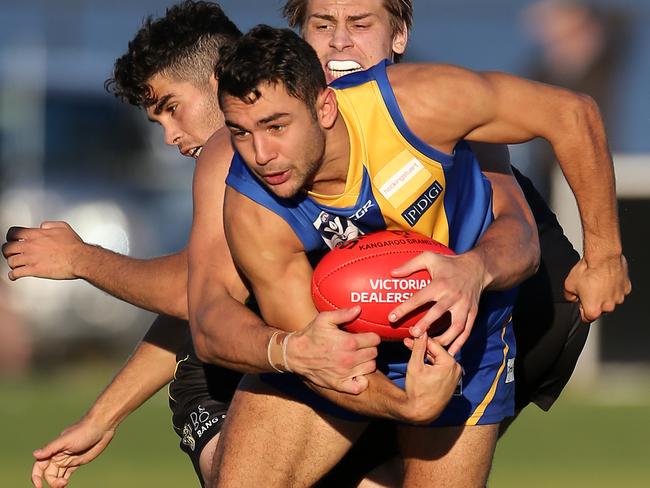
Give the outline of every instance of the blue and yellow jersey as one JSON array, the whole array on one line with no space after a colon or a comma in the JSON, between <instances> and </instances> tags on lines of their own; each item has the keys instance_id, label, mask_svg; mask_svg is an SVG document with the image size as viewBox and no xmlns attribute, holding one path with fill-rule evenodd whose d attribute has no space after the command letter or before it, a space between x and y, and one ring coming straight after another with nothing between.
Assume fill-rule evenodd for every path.
<instances>
[{"instance_id":1,"label":"blue and yellow jersey","mask_svg":"<svg viewBox=\"0 0 650 488\"><path fill-rule=\"evenodd\" d=\"M362 234L380 230L412 230L431 237L461 254L474 247L493 219L491 185L481 172L475 156L465 142L459 142L452 155L440 152L419 139L407 126L388 80L385 61L368 70L344 76L333 83L340 112L348 131L350 143L350 160L344 192L339 195L326 195L310 192L291 199L280 199L264 186L246 166L241 157L235 153L227 180L228 185L284 218L301 240L307 253L321 251ZM516 290L504 292L488 292L483 294L472 334L457 357L465 372L457 394L434 425L454 425L498 422L513 412L514 398L513 370L515 346L510 317ZM380 350L377 366L403 388L409 354L402 345L386 344ZM298 397L333 414L348 418L336 406L322 407L323 402L296 384L288 389ZM271 378L267 380L281 389L292 380Z\"/></svg>"},{"instance_id":2,"label":"blue and yellow jersey","mask_svg":"<svg viewBox=\"0 0 650 488\"><path fill-rule=\"evenodd\" d=\"M249 170L237 153L234 157L227 182L233 188L282 216L292 227L308 252L335 245L360 234L386 229L408 229L427 235L460 253L470 250L492 220L491 199L491 186L481 172L477 161L466 143L459 143L452 155L443 153L429 146L412 133L404 121L387 78L385 61L369 70L342 77L333 84L340 112L348 130L350 141L350 160L344 193L337 195L324 195L311 192L291 200L279 199L263 186Z\"/></svg>"}]
</instances>

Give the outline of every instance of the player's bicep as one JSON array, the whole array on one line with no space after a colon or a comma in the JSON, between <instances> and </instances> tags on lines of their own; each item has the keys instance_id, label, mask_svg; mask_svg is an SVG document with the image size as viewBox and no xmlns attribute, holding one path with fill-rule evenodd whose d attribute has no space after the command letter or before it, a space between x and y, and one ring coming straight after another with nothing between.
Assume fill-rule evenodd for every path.
<instances>
[{"instance_id":1,"label":"player's bicep","mask_svg":"<svg viewBox=\"0 0 650 488\"><path fill-rule=\"evenodd\" d=\"M392 67L388 73L398 104L409 128L420 138L433 147L447 153L451 153L459 139L468 139L487 142L512 142L498 139L484 139L471 137L475 131L487 125L497 123L498 105L495 101L495 88L488 78L483 74L452 65L436 64L421 64L419 65L404 65ZM528 133L513 135L511 131L518 128L515 126L493 131L501 135L505 133L517 139L528 137Z\"/></svg>"},{"instance_id":2,"label":"player's bicep","mask_svg":"<svg viewBox=\"0 0 650 488\"><path fill-rule=\"evenodd\" d=\"M477 72L450 65L427 64L423 65L406 65L392 67L388 73L399 105L410 128L421 138L434 147L450 153L458 139L494 143L519 143L528 141L538 136L551 140L558 136L576 115L575 111L579 109L579 96L567 90L499 72Z\"/></svg>"},{"instance_id":3,"label":"player's bicep","mask_svg":"<svg viewBox=\"0 0 650 488\"><path fill-rule=\"evenodd\" d=\"M226 293L243 302L247 293L237 273L230 254L224 232L223 213L225 181L232 153L228 137L216 133L205 148L196 166L193 183L193 219L188 250L189 278L189 293L190 307L210 301L210 296L219 293Z\"/></svg>"},{"instance_id":4,"label":"player's bicep","mask_svg":"<svg viewBox=\"0 0 650 488\"><path fill-rule=\"evenodd\" d=\"M299 240L288 224L280 217L231 188L226 191L225 213L224 213L226 233L230 249L236 265L249 283L265 322L272 326L285 330L299 330L308 324L316 313L310 294L310 289L312 269Z\"/></svg>"},{"instance_id":5,"label":"player's bicep","mask_svg":"<svg viewBox=\"0 0 650 488\"><path fill-rule=\"evenodd\" d=\"M477 102L479 113L468 113L469 119L477 122L464 138L469 140L502 143L517 143L526 142L536 137L541 137L551 141L561 133L568 120L574 117L574 110L580 105L576 104L580 97L568 90L500 72L485 72L480 74L475 86Z\"/></svg>"}]
</instances>

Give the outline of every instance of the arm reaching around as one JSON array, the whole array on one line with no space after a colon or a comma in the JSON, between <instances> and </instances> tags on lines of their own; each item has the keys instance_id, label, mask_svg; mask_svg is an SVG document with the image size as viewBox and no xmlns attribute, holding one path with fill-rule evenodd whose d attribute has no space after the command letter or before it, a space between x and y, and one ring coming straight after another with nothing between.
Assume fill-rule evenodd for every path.
<instances>
[{"instance_id":1,"label":"arm reaching around","mask_svg":"<svg viewBox=\"0 0 650 488\"><path fill-rule=\"evenodd\" d=\"M43 479L54 488L60 488L66 486L71 474L79 467L90 462L100 455L111 441L117 428L123 420L172 379L176 362L174 350L168 350L166 344L182 344L183 340L178 340L179 330L187 334L186 326L171 318L162 316L157 319L125 365L97 399L89 410L79 421L67 428L56 438L43 447L34 451L35 462L32 471L32 483L38 488L43 486Z\"/></svg>"},{"instance_id":2,"label":"arm reaching around","mask_svg":"<svg viewBox=\"0 0 650 488\"><path fill-rule=\"evenodd\" d=\"M481 145L476 152L483 171L490 181L493 189L493 213L495 218L472 250L455 256L447 256L425 253L411 260L395 270L393 275L397 277L407 276L419 270L426 269L433 279L428 286L394 309L389 318L394 322L424 304L435 302L422 319L411 328L411 333L415 338L425 333L433 323L449 310L452 320L449 328L435 340L447 347L451 355L458 353L470 334L477 314L481 293L485 290L502 290L511 288L534 273L539 263L540 251L535 222L524 196L511 171L507 149L497 146Z\"/></svg>"},{"instance_id":3,"label":"arm reaching around","mask_svg":"<svg viewBox=\"0 0 650 488\"><path fill-rule=\"evenodd\" d=\"M13 281L27 276L59 280L83 279L94 286L120 299L150 311L187 319L187 252L183 250L176 254L150 259L137 259L116 253L98 246L85 243L66 222L43 222L39 228L11 227L7 234L7 242L2 246L3 253L11 270L8 277Z\"/></svg>"},{"instance_id":4,"label":"arm reaching around","mask_svg":"<svg viewBox=\"0 0 650 488\"><path fill-rule=\"evenodd\" d=\"M346 408L362 414L416 424L428 424L436 419L442 412L450 400L458 384L462 371L460 366L451 355L437 342L422 334L419 338L405 340L405 345L413 350L408 363L405 379L405 389L397 388L383 373L375 372L367 376L368 387L361 393L356 396L316 387L311 387L326 398Z\"/></svg>"},{"instance_id":5,"label":"arm reaching around","mask_svg":"<svg viewBox=\"0 0 650 488\"><path fill-rule=\"evenodd\" d=\"M423 70L421 65L390 67L389 75L401 107L406 106L407 122L422 137L433 146L449 152L459 138L475 141L498 143L520 143L539 137L546 139L552 146L561 169L576 198L583 228L584 256L569 274L565 283L565 297L573 301L579 300L584 321L596 320L603 312L612 311L631 290L626 260L623 254L618 221L614 170L602 119L597 106L590 97L560 88L533 82L502 73L474 73L452 66L432 65ZM441 119L433 124L431 118L412 118L421 109ZM471 97L458 97L458 93L472 93ZM426 97L433 90L438 97Z\"/></svg>"}]
</instances>

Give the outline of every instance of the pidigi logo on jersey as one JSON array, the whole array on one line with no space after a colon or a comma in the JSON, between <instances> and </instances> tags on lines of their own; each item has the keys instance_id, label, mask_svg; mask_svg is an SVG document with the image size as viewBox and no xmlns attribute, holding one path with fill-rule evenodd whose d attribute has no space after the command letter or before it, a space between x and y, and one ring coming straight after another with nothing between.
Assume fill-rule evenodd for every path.
<instances>
[{"instance_id":1,"label":"pidigi logo on jersey","mask_svg":"<svg viewBox=\"0 0 650 488\"><path fill-rule=\"evenodd\" d=\"M440 196L443 190L442 186L436 179L433 184L424 191L412 205L402 212L402 216L411 227L415 226L425 212L432 207L435 202Z\"/></svg>"}]
</instances>

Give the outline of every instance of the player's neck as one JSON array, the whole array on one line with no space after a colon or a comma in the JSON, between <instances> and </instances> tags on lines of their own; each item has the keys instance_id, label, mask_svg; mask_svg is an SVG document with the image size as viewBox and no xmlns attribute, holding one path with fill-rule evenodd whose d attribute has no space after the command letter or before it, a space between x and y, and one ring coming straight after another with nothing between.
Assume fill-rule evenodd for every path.
<instances>
[{"instance_id":1,"label":"player's neck","mask_svg":"<svg viewBox=\"0 0 650 488\"><path fill-rule=\"evenodd\" d=\"M326 195L336 195L344 192L350 163L350 143L348 130L342 117L340 115L332 127L326 131L325 148L322 163L313 183L311 190L315 193Z\"/></svg>"}]
</instances>

